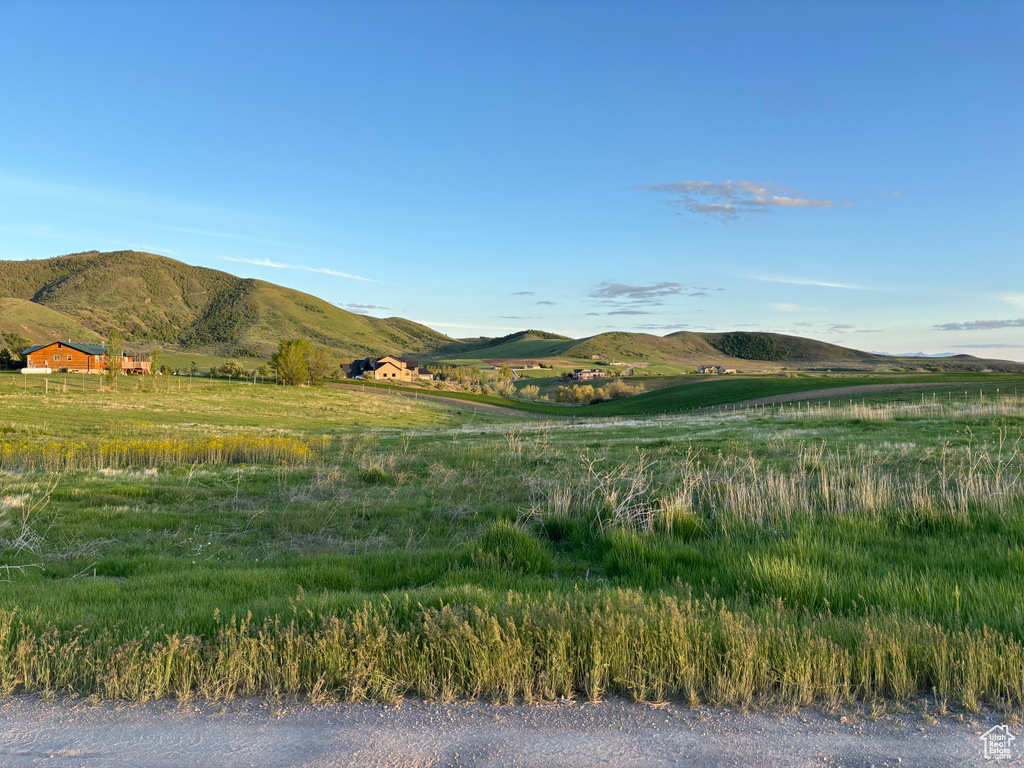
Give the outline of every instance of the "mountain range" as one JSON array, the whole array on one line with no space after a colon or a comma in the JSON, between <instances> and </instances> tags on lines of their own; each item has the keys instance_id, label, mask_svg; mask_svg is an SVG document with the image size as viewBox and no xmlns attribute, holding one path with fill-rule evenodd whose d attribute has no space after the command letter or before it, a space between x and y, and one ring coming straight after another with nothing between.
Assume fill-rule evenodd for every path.
<instances>
[{"instance_id":1,"label":"mountain range","mask_svg":"<svg viewBox=\"0 0 1024 768\"><path fill-rule=\"evenodd\" d=\"M129 343L142 351L155 347L225 356L269 358L282 338L303 337L330 348L342 359L388 354L413 354L428 360L594 360L728 365L745 371L786 368L914 369L937 364L915 356L898 357L857 350L800 337L761 332L702 333L682 331L662 336L641 333L611 332L579 339L539 330L526 330L498 338L455 339L421 324L400 317L378 318L348 311L308 294L260 280L241 278L222 271L189 265L160 255L131 251L102 252L92 251L39 260L0 261L0 335L8 346L62 339L93 343L107 337L112 329L119 329ZM958 355L939 360L944 370L1024 370L1023 364Z\"/></svg>"}]
</instances>

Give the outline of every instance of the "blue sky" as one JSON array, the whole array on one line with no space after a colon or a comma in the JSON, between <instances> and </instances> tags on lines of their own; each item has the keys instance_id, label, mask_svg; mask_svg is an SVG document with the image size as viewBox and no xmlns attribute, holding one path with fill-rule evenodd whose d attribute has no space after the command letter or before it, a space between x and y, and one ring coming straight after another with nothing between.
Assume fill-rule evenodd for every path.
<instances>
[{"instance_id":1,"label":"blue sky","mask_svg":"<svg viewBox=\"0 0 1024 768\"><path fill-rule=\"evenodd\" d=\"M1024 3L751 2L61 3L0 1L0 259L44 258L83 250L139 249L304 290L349 309L422 321L454 336L498 335L526 327L585 336L612 329L646 331L759 329L795 333L867 350L1024 357Z\"/></svg>"}]
</instances>

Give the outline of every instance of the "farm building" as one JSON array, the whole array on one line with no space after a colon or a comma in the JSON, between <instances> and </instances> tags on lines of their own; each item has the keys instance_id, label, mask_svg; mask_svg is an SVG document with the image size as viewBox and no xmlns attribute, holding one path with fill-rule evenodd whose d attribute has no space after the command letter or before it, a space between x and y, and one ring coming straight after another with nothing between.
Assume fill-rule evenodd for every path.
<instances>
[{"instance_id":1,"label":"farm building","mask_svg":"<svg viewBox=\"0 0 1024 768\"><path fill-rule=\"evenodd\" d=\"M697 374L710 374L714 375L725 374L733 374L737 373L737 370L733 368L727 368L723 366L709 365L700 365L697 370Z\"/></svg>"},{"instance_id":2,"label":"farm building","mask_svg":"<svg viewBox=\"0 0 1024 768\"><path fill-rule=\"evenodd\" d=\"M353 378L361 376L365 379L383 380L401 382L407 382L433 379L432 375L424 370L419 369L417 361L413 359L394 356L387 356L379 358L368 358L354 361L350 364L343 364L341 367L346 377Z\"/></svg>"},{"instance_id":3,"label":"farm building","mask_svg":"<svg viewBox=\"0 0 1024 768\"><path fill-rule=\"evenodd\" d=\"M572 378L577 381L590 380L603 377L605 376L605 372L598 369L575 369L572 374Z\"/></svg>"},{"instance_id":4,"label":"farm building","mask_svg":"<svg viewBox=\"0 0 1024 768\"><path fill-rule=\"evenodd\" d=\"M69 342L54 342L25 349L26 365L22 373L42 373L59 372L82 373L105 373L108 367L108 359L103 345ZM151 363L123 351L120 357L120 371L126 374L149 374Z\"/></svg>"}]
</instances>

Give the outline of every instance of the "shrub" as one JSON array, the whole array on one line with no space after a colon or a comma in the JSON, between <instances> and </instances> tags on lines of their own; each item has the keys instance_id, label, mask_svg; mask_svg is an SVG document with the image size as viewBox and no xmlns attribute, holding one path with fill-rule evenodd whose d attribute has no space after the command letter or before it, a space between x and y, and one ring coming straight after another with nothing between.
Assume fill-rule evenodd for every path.
<instances>
[{"instance_id":1,"label":"shrub","mask_svg":"<svg viewBox=\"0 0 1024 768\"><path fill-rule=\"evenodd\" d=\"M498 520L486 530L480 540L479 547L472 557L474 564L481 568L527 574L550 574L553 569L551 553L544 544L528 532L505 520Z\"/></svg>"}]
</instances>

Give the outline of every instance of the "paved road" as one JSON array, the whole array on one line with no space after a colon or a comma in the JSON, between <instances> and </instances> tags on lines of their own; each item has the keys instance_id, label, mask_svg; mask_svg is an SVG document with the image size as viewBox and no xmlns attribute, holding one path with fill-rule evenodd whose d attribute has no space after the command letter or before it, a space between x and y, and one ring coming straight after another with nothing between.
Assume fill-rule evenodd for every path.
<instances>
[{"instance_id":1,"label":"paved road","mask_svg":"<svg viewBox=\"0 0 1024 768\"><path fill-rule=\"evenodd\" d=\"M668 766L715 767L896 766L927 767L986 765L979 735L999 722L992 712L965 723L946 718L927 726L918 714L889 715L878 721L805 712L794 714L745 714L707 707L692 711L673 704L656 707L622 701L505 707L479 703L451 705L407 701L398 706L281 704L255 700L217 704L178 705L170 701L138 705L60 701L47 704L29 696L0 699L0 765L9 768L36 766L103 768L209 766L257 766L269 768L359 766L409 768L436 766L612 766L631 768ZM1024 749L1011 744L1012 757L995 765L1020 765Z\"/></svg>"}]
</instances>

